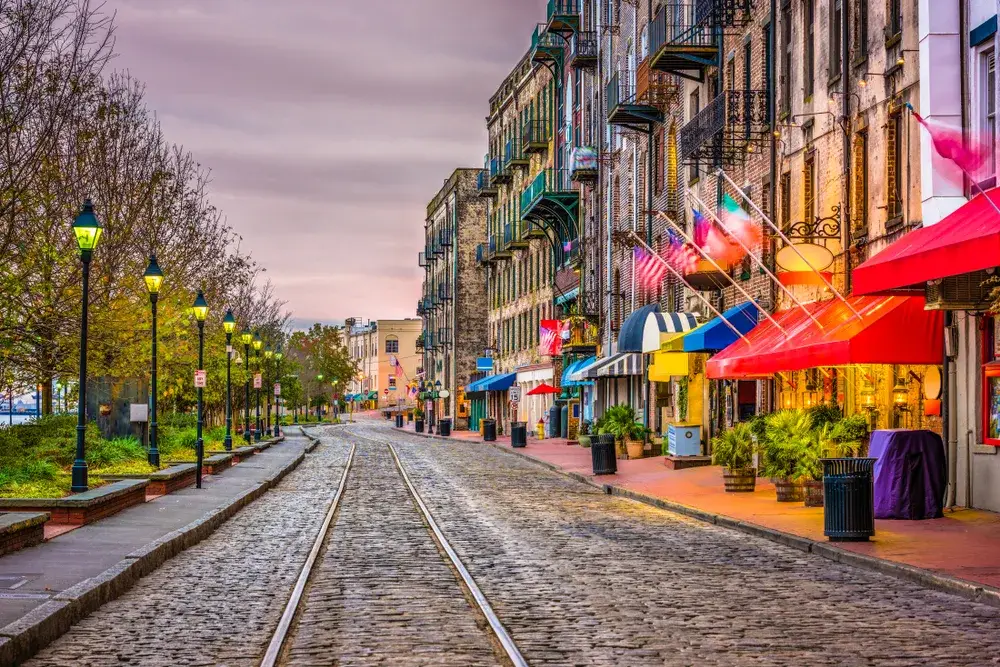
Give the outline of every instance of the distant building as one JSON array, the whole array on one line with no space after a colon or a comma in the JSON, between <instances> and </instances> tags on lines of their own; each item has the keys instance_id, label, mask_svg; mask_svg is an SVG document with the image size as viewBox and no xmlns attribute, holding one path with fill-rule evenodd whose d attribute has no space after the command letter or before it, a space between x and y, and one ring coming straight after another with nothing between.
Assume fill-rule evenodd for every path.
<instances>
[{"instance_id":1,"label":"distant building","mask_svg":"<svg viewBox=\"0 0 1000 667\"><path fill-rule=\"evenodd\" d=\"M352 318L346 321L345 326L348 332L348 347L351 357L357 363L359 374L348 386L346 393L361 397L362 401L377 401L377 407L394 406L398 400L408 400L407 385L418 376L421 365L421 355L417 348L417 339L420 334L422 323L420 319L409 318L401 320L375 320L362 325ZM401 368L399 373L391 362L395 359Z\"/></svg>"}]
</instances>

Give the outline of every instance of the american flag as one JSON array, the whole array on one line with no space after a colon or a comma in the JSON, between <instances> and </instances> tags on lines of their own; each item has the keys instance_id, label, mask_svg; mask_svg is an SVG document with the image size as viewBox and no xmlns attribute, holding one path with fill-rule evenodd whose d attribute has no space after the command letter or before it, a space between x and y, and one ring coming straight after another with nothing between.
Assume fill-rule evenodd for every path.
<instances>
[{"instance_id":1,"label":"american flag","mask_svg":"<svg viewBox=\"0 0 1000 667\"><path fill-rule=\"evenodd\" d=\"M678 234L672 230L668 231L668 246L665 256L675 270L684 275L688 275L696 270L699 259L698 253Z\"/></svg>"},{"instance_id":2,"label":"american flag","mask_svg":"<svg viewBox=\"0 0 1000 667\"><path fill-rule=\"evenodd\" d=\"M662 281L668 269L664 266L663 262L641 247L634 248L634 256L636 276L637 283L642 287L649 290L653 290L657 288Z\"/></svg>"},{"instance_id":3,"label":"american flag","mask_svg":"<svg viewBox=\"0 0 1000 667\"><path fill-rule=\"evenodd\" d=\"M699 248L703 248L708 240L709 232L711 228L711 224L696 208L692 213L694 224L694 229L693 238L694 242Z\"/></svg>"}]
</instances>

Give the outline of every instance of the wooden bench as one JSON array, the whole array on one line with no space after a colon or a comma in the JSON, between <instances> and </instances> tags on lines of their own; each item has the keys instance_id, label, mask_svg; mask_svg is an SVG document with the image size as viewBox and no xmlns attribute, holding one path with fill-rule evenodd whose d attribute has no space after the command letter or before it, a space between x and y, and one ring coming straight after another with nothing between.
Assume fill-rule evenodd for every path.
<instances>
[{"instance_id":1,"label":"wooden bench","mask_svg":"<svg viewBox=\"0 0 1000 667\"><path fill-rule=\"evenodd\" d=\"M73 525L85 525L107 517L135 505L145 503L145 491L150 482L146 479L123 479L89 491L75 494L62 498L8 498L0 499L0 511L35 512L49 512L53 523Z\"/></svg>"},{"instance_id":2,"label":"wooden bench","mask_svg":"<svg viewBox=\"0 0 1000 667\"><path fill-rule=\"evenodd\" d=\"M46 512L0 512L0 556L43 542L44 537L44 525L50 518L50 514Z\"/></svg>"}]
</instances>

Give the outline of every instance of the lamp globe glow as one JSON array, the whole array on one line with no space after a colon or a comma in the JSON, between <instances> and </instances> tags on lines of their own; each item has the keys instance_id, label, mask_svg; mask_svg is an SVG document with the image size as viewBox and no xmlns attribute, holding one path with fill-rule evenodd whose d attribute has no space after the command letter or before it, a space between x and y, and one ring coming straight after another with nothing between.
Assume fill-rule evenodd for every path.
<instances>
[{"instance_id":1,"label":"lamp globe glow","mask_svg":"<svg viewBox=\"0 0 1000 667\"><path fill-rule=\"evenodd\" d=\"M202 290L199 290L192 308L194 312L196 320L203 323L207 319L208 309L209 309Z\"/></svg>"},{"instance_id":2,"label":"lamp globe glow","mask_svg":"<svg viewBox=\"0 0 1000 667\"><path fill-rule=\"evenodd\" d=\"M91 201L88 197L85 201L80 212L73 222L72 227L79 248L81 252L90 252L95 249L103 231L103 227L96 215Z\"/></svg>"},{"instance_id":3,"label":"lamp globe glow","mask_svg":"<svg viewBox=\"0 0 1000 667\"><path fill-rule=\"evenodd\" d=\"M224 317L223 322L223 326L225 333L230 334L234 333L236 326L236 322L231 309L228 309Z\"/></svg>"},{"instance_id":4,"label":"lamp globe glow","mask_svg":"<svg viewBox=\"0 0 1000 667\"><path fill-rule=\"evenodd\" d=\"M157 262L155 255L151 255L149 263L144 273L143 278L146 284L148 292L153 295L158 293L164 279L163 273Z\"/></svg>"}]
</instances>

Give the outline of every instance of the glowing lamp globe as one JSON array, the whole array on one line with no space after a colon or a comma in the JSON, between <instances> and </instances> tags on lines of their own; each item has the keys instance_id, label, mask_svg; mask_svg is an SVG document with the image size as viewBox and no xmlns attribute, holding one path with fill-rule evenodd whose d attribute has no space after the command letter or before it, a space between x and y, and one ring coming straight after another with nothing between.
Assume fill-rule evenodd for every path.
<instances>
[{"instance_id":1,"label":"glowing lamp globe","mask_svg":"<svg viewBox=\"0 0 1000 667\"><path fill-rule=\"evenodd\" d=\"M258 331L254 333L253 343L252 344L255 350L260 351L263 346L263 342Z\"/></svg>"},{"instance_id":2,"label":"glowing lamp globe","mask_svg":"<svg viewBox=\"0 0 1000 667\"><path fill-rule=\"evenodd\" d=\"M223 323L224 331L228 334L232 334L235 330L236 326L236 322L231 309L228 309L224 317Z\"/></svg>"},{"instance_id":3,"label":"glowing lamp globe","mask_svg":"<svg viewBox=\"0 0 1000 667\"><path fill-rule=\"evenodd\" d=\"M250 331L244 331L240 336L241 342L246 346L248 346L252 343L253 337Z\"/></svg>"},{"instance_id":4,"label":"glowing lamp globe","mask_svg":"<svg viewBox=\"0 0 1000 667\"><path fill-rule=\"evenodd\" d=\"M72 224L72 228L78 244L79 249L83 252L89 252L94 250L103 231L103 227L94 212L93 205L90 199L86 199L80 212Z\"/></svg>"},{"instance_id":5,"label":"glowing lamp globe","mask_svg":"<svg viewBox=\"0 0 1000 667\"><path fill-rule=\"evenodd\" d=\"M157 294L164 279L162 271L158 265L155 255L151 255L149 264L144 273L143 278L150 294Z\"/></svg>"},{"instance_id":6,"label":"glowing lamp globe","mask_svg":"<svg viewBox=\"0 0 1000 667\"><path fill-rule=\"evenodd\" d=\"M206 320L208 312L208 305L205 299L203 292L199 289L194 303L192 307L196 320L203 323Z\"/></svg>"}]
</instances>

